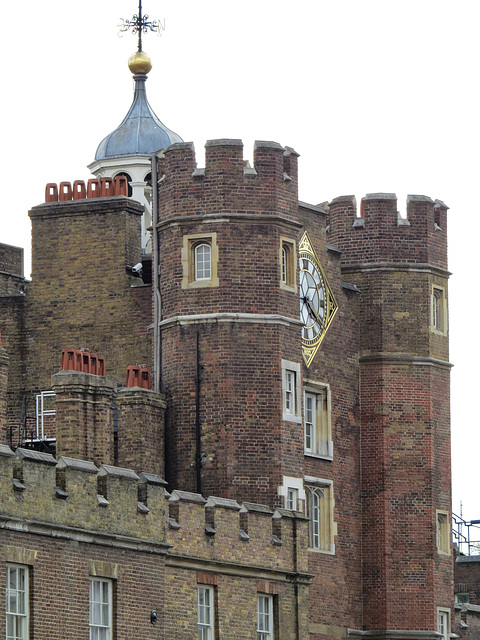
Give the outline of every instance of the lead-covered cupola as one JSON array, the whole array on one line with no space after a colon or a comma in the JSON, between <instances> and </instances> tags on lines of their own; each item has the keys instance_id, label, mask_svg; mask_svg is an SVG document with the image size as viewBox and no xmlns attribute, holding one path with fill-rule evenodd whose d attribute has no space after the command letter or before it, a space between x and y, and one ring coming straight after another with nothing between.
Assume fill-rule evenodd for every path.
<instances>
[{"instance_id":1,"label":"lead-covered cupola","mask_svg":"<svg viewBox=\"0 0 480 640\"><path fill-rule=\"evenodd\" d=\"M135 83L135 89L133 102L127 114L121 124L101 141L96 151L95 160L100 161L113 158L140 156L148 156L162 148L166 149L171 143L182 142L182 138L163 124L152 109L147 98L145 85L148 73L152 67L150 59L146 53L138 51L129 58L129 68L133 75Z\"/></svg>"},{"instance_id":2,"label":"lead-covered cupola","mask_svg":"<svg viewBox=\"0 0 480 640\"><path fill-rule=\"evenodd\" d=\"M151 184L151 154L166 148L174 143L183 141L181 137L163 124L149 104L146 93L147 75L153 67L148 55L142 50L141 33L148 28L155 31L159 28L156 22L152 23L148 21L148 16L142 16L141 1L139 1L139 14L134 16L133 21L127 21L123 30L131 28L139 35L138 51L130 57L128 65L135 83L133 102L127 114L121 124L101 141L97 149L94 162L87 167L97 178L112 177L123 175L128 179L130 196L144 205L145 211L142 221L142 249L145 254L151 253L151 241L149 229L152 223L151 208L152 189Z\"/></svg>"}]
</instances>

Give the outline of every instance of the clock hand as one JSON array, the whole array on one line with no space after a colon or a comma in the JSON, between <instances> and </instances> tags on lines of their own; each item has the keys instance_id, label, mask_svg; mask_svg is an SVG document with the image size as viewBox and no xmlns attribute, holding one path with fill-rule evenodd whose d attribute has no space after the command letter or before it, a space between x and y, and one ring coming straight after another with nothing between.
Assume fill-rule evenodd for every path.
<instances>
[{"instance_id":1,"label":"clock hand","mask_svg":"<svg viewBox=\"0 0 480 640\"><path fill-rule=\"evenodd\" d=\"M322 321L318 315L313 308L308 298L308 296L304 296L304 301L309 311L309 313L314 320L319 323L320 327L322 325Z\"/></svg>"}]
</instances>

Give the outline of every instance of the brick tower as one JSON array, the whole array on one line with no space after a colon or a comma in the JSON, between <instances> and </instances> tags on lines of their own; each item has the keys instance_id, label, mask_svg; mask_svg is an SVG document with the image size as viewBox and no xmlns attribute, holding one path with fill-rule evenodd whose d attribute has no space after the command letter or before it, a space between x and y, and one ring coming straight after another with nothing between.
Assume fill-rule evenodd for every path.
<instances>
[{"instance_id":1,"label":"brick tower","mask_svg":"<svg viewBox=\"0 0 480 640\"><path fill-rule=\"evenodd\" d=\"M303 467L303 435L301 427L294 431L282 420L282 361L301 361L294 250L300 237L301 225L298 221L297 153L270 142L256 142L253 169L243 161L243 144L238 140L213 140L206 143L206 168L197 169L192 143L178 143L169 147L159 165L160 182L158 231L161 309L160 366L162 387L168 400L166 443L167 476L173 487L270 504L275 502L282 475L301 476ZM289 278L290 284L282 282L281 243L292 250Z\"/></svg>"},{"instance_id":2,"label":"brick tower","mask_svg":"<svg viewBox=\"0 0 480 640\"><path fill-rule=\"evenodd\" d=\"M362 217L357 217L353 197L338 198L330 204L330 240L342 250L342 275L360 289L360 367L363 599L365 632L378 638L434 637L433 630L447 628L452 610L452 580L450 482L449 380L447 306L447 236L446 205L424 196L409 196L407 218L399 218L394 194L371 194L362 201Z\"/></svg>"}]
</instances>

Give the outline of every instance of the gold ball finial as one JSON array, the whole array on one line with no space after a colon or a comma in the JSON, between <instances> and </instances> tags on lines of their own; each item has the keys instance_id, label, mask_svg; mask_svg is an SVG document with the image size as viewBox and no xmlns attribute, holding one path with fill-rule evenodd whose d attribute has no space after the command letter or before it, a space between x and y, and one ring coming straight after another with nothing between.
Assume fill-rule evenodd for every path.
<instances>
[{"instance_id":1,"label":"gold ball finial","mask_svg":"<svg viewBox=\"0 0 480 640\"><path fill-rule=\"evenodd\" d=\"M144 51L138 51L129 58L128 65L130 70L132 74L148 74L152 67L151 61L149 57Z\"/></svg>"}]
</instances>

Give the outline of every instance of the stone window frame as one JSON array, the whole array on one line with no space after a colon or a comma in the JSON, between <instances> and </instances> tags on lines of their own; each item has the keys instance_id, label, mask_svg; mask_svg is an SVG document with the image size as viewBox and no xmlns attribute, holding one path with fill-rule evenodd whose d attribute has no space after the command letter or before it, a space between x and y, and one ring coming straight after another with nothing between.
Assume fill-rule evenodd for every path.
<instances>
[{"instance_id":1,"label":"stone window frame","mask_svg":"<svg viewBox=\"0 0 480 640\"><path fill-rule=\"evenodd\" d=\"M304 380L304 454L308 456L329 460L333 460L333 445L331 415L331 390L329 384L308 380ZM315 410L313 415L312 432L308 438L307 431L307 414L307 398L312 399L315 405ZM309 439L310 441L310 446L306 446Z\"/></svg>"},{"instance_id":2,"label":"stone window frame","mask_svg":"<svg viewBox=\"0 0 480 640\"><path fill-rule=\"evenodd\" d=\"M89 639L93 640L97 635L93 633L93 629L99 629L105 632L102 636L102 640L113 640L113 579L97 576L90 576L89 583ZM107 600L103 600L94 601L94 588L95 584L103 585L107 585ZM100 605L100 608L107 604L107 614L108 620L94 621L94 613L95 609L94 605ZM102 587L102 596L104 596Z\"/></svg>"},{"instance_id":3,"label":"stone window frame","mask_svg":"<svg viewBox=\"0 0 480 640\"><path fill-rule=\"evenodd\" d=\"M21 640L29 640L30 612L30 568L28 565L8 562L6 565L5 602L6 631L8 635L9 621L12 621L16 629L18 620L22 620L21 625ZM10 583L10 575L13 570L16 574L16 580L17 588L11 588ZM23 589L18 589L20 573L23 577ZM10 606L12 602L16 602L17 606L15 612ZM22 602L22 607L23 611L19 611L18 603ZM14 598L10 598L13 591L15 595Z\"/></svg>"},{"instance_id":4,"label":"stone window frame","mask_svg":"<svg viewBox=\"0 0 480 640\"><path fill-rule=\"evenodd\" d=\"M446 335L448 326L448 312L446 295L446 291L444 287L436 284L432 284L431 297L431 312L430 327L432 332L441 335Z\"/></svg>"},{"instance_id":5,"label":"stone window frame","mask_svg":"<svg viewBox=\"0 0 480 640\"><path fill-rule=\"evenodd\" d=\"M295 362L281 359L282 377L282 420L301 424L302 420L301 411L301 387L300 364Z\"/></svg>"},{"instance_id":6,"label":"stone window frame","mask_svg":"<svg viewBox=\"0 0 480 640\"><path fill-rule=\"evenodd\" d=\"M199 640L214 640L215 636L215 589L213 585L197 584L197 631ZM208 594L208 603L205 605L201 600L201 594ZM204 619L207 617L201 613L207 612L208 620Z\"/></svg>"},{"instance_id":7,"label":"stone window frame","mask_svg":"<svg viewBox=\"0 0 480 640\"><path fill-rule=\"evenodd\" d=\"M280 238L279 257L280 271L280 288L286 290L297 293L297 273L296 269L297 263L297 254L296 243L294 239L282 235Z\"/></svg>"},{"instance_id":8,"label":"stone window frame","mask_svg":"<svg viewBox=\"0 0 480 640\"><path fill-rule=\"evenodd\" d=\"M217 232L207 234L189 234L183 236L183 244L181 253L183 274L182 283L182 289L202 288L215 287L219 286L218 271L218 261L219 255L217 241ZM210 278L206 278L196 279L196 248L202 245L209 245L211 250L210 257Z\"/></svg>"},{"instance_id":9,"label":"stone window frame","mask_svg":"<svg viewBox=\"0 0 480 640\"><path fill-rule=\"evenodd\" d=\"M436 543L438 554L451 556L451 551L450 538L451 534L450 521L450 516L448 510L440 510L436 509Z\"/></svg>"},{"instance_id":10,"label":"stone window frame","mask_svg":"<svg viewBox=\"0 0 480 640\"><path fill-rule=\"evenodd\" d=\"M337 525L334 519L334 500L333 481L315 477L305 476L306 507L306 514L309 519L309 531L308 550L327 554L331 555L335 555L335 545L334 540L337 533ZM318 509L317 516L313 511Z\"/></svg>"}]
</instances>

